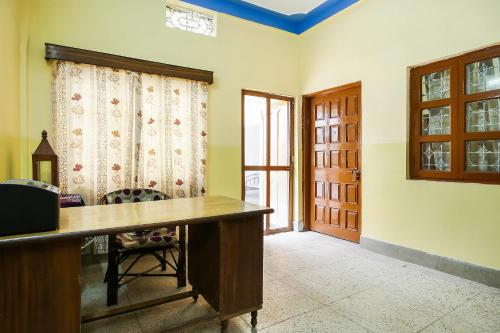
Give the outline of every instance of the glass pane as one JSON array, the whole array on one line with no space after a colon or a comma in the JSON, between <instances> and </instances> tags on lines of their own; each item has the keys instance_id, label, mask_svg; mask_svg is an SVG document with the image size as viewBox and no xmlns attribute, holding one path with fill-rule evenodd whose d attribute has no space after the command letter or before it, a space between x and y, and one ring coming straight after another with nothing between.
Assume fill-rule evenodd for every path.
<instances>
[{"instance_id":1,"label":"glass pane","mask_svg":"<svg viewBox=\"0 0 500 333\"><path fill-rule=\"evenodd\" d=\"M422 94L421 98L423 102L428 101L444 99L450 97L450 69L428 74L422 76Z\"/></svg>"},{"instance_id":2,"label":"glass pane","mask_svg":"<svg viewBox=\"0 0 500 333\"><path fill-rule=\"evenodd\" d=\"M288 166L290 161L290 117L289 102L287 101L270 99L270 125L271 165Z\"/></svg>"},{"instance_id":3,"label":"glass pane","mask_svg":"<svg viewBox=\"0 0 500 333\"><path fill-rule=\"evenodd\" d=\"M245 96L244 121L245 131L244 135L245 145L245 165L258 166L262 166L266 165L266 111L267 107L265 98L252 96Z\"/></svg>"},{"instance_id":4,"label":"glass pane","mask_svg":"<svg viewBox=\"0 0 500 333\"><path fill-rule=\"evenodd\" d=\"M211 15L180 7L176 7L169 4L166 5L166 27L173 28L209 36L216 36L216 18Z\"/></svg>"},{"instance_id":5,"label":"glass pane","mask_svg":"<svg viewBox=\"0 0 500 333\"><path fill-rule=\"evenodd\" d=\"M52 184L52 166L51 161L40 161L39 164L39 171L40 181L41 181L48 184Z\"/></svg>"},{"instance_id":6,"label":"glass pane","mask_svg":"<svg viewBox=\"0 0 500 333\"><path fill-rule=\"evenodd\" d=\"M450 120L451 117L450 112L450 106L445 106L441 107L426 109L422 109L422 135L436 135L449 134L451 133Z\"/></svg>"},{"instance_id":7,"label":"glass pane","mask_svg":"<svg viewBox=\"0 0 500 333\"><path fill-rule=\"evenodd\" d=\"M245 177L244 181L245 185L245 200L252 203L263 206L266 206L266 171L245 171Z\"/></svg>"},{"instance_id":8,"label":"glass pane","mask_svg":"<svg viewBox=\"0 0 500 333\"><path fill-rule=\"evenodd\" d=\"M495 58L489 59L469 64L466 67L466 93L469 94L483 92L498 89L500 89L500 56Z\"/></svg>"},{"instance_id":9,"label":"glass pane","mask_svg":"<svg viewBox=\"0 0 500 333\"><path fill-rule=\"evenodd\" d=\"M451 152L450 142L433 142L431 143L423 143L421 155L422 155L422 169L425 170L450 171L450 164Z\"/></svg>"},{"instance_id":10,"label":"glass pane","mask_svg":"<svg viewBox=\"0 0 500 333\"><path fill-rule=\"evenodd\" d=\"M284 228L288 227L289 221L289 171L277 171L271 172L270 181L270 206L276 211L270 215L270 229Z\"/></svg>"},{"instance_id":11,"label":"glass pane","mask_svg":"<svg viewBox=\"0 0 500 333\"><path fill-rule=\"evenodd\" d=\"M491 99L480 101L467 103L466 108L466 116L467 132L477 132L496 131L500 131L500 99Z\"/></svg>"},{"instance_id":12,"label":"glass pane","mask_svg":"<svg viewBox=\"0 0 500 333\"><path fill-rule=\"evenodd\" d=\"M466 141L466 170L469 171L494 172L500 172L500 140L485 140L481 141Z\"/></svg>"}]
</instances>

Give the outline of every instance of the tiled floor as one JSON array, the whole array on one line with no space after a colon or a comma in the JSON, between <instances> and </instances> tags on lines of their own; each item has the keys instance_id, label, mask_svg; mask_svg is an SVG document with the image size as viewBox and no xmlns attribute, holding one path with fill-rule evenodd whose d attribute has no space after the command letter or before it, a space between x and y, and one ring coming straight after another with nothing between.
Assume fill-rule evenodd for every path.
<instances>
[{"instance_id":1,"label":"tiled floor","mask_svg":"<svg viewBox=\"0 0 500 333\"><path fill-rule=\"evenodd\" d=\"M364 250L353 244L312 232L279 234L265 237L264 280L264 305L258 316L257 330L264 332L454 332L464 333L487 332L500 332L500 290L418 266L410 264ZM83 325L83 332L162 332L165 327L173 323L203 315L212 311L201 297L196 304L189 299L126 315ZM154 278L141 278L120 291L120 304L126 304L177 292L174 279ZM83 313L105 307L105 285L102 281L105 265L93 265L84 268ZM230 320L228 332L252 332L249 314ZM188 332L219 332L219 322L192 327Z\"/></svg>"}]
</instances>

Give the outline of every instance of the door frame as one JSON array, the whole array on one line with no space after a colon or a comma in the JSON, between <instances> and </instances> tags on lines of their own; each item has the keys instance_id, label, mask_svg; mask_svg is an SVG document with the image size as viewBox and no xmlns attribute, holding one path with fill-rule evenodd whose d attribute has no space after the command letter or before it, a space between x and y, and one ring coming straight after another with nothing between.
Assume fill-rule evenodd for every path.
<instances>
[{"instance_id":1,"label":"door frame","mask_svg":"<svg viewBox=\"0 0 500 333\"><path fill-rule=\"evenodd\" d=\"M315 97L340 92L345 90L359 87L362 93L362 81L357 81L340 86L308 94L302 96L301 124L302 128L302 156L301 160L302 166L302 193L303 197L302 204L303 209L304 229L306 231L311 231L311 165L311 156L312 135L311 126L311 100ZM362 171L362 161L361 163L362 152L362 96L360 96L359 129L360 136L359 137L360 147L359 152L360 156L359 161L359 170ZM362 187L361 185L359 196L359 220L360 218L359 229L360 235L362 230Z\"/></svg>"},{"instance_id":2,"label":"door frame","mask_svg":"<svg viewBox=\"0 0 500 333\"><path fill-rule=\"evenodd\" d=\"M295 98L290 96L269 93L244 89L241 90L241 167L241 199L245 200L245 171L249 171L253 170L266 172L266 206L270 207L270 171L289 171L289 215L287 227L270 230L270 218L268 213L264 216L265 225L264 234L271 234L289 231L293 231L294 197L294 164L295 160L294 155L295 151L294 130ZM260 167L252 168L251 165L249 169L245 168L245 95L268 98L267 109L270 110L270 99L282 100L290 102L290 161L288 167L270 165L270 125L270 112L267 112L266 127L267 138L266 143L266 158L267 162L264 168Z\"/></svg>"}]
</instances>

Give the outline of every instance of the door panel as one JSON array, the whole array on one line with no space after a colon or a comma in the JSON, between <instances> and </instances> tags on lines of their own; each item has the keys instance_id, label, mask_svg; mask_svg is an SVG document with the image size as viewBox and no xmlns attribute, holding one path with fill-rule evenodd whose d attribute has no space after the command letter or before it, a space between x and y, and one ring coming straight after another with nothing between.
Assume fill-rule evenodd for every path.
<instances>
[{"instance_id":1,"label":"door panel","mask_svg":"<svg viewBox=\"0 0 500 333\"><path fill-rule=\"evenodd\" d=\"M311 213L311 229L323 233L359 243L361 223L361 128L361 103L360 86L340 91L320 95L311 99L311 124L313 137L311 151Z\"/></svg>"},{"instance_id":2,"label":"door panel","mask_svg":"<svg viewBox=\"0 0 500 333\"><path fill-rule=\"evenodd\" d=\"M242 139L243 143L242 166L242 199L251 202L270 207L275 210L274 214L266 215L263 228L266 234L275 232L288 231L292 229L293 208L292 204L293 200L293 109L294 102L293 98L265 93L242 90ZM319 165L324 165L324 157L318 156ZM322 140L324 140L324 133L318 133Z\"/></svg>"}]
</instances>

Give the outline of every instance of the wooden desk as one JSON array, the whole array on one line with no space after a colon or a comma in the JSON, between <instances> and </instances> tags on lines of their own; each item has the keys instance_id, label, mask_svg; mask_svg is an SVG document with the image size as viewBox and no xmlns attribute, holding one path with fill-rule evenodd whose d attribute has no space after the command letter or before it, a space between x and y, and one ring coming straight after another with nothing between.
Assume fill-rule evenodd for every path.
<instances>
[{"instance_id":1,"label":"wooden desk","mask_svg":"<svg viewBox=\"0 0 500 333\"><path fill-rule=\"evenodd\" d=\"M188 280L216 311L216 317L224 323L230 318L250 312L254 315L262 306L263 262L263 215L274 210L237 200L217 196L213 197L183 199L116 205L78 207L61 209L60 230L49 232L0 237L0 332L44 332L59 333L80 332L80 256L81 237L102 235L161 227L188 225ZM189 292L171 300L192 296ZM137 308L144 308L145 304L139 304ZM149 306L159 304L152 301Z\"/></svg>"}]
</instances>

